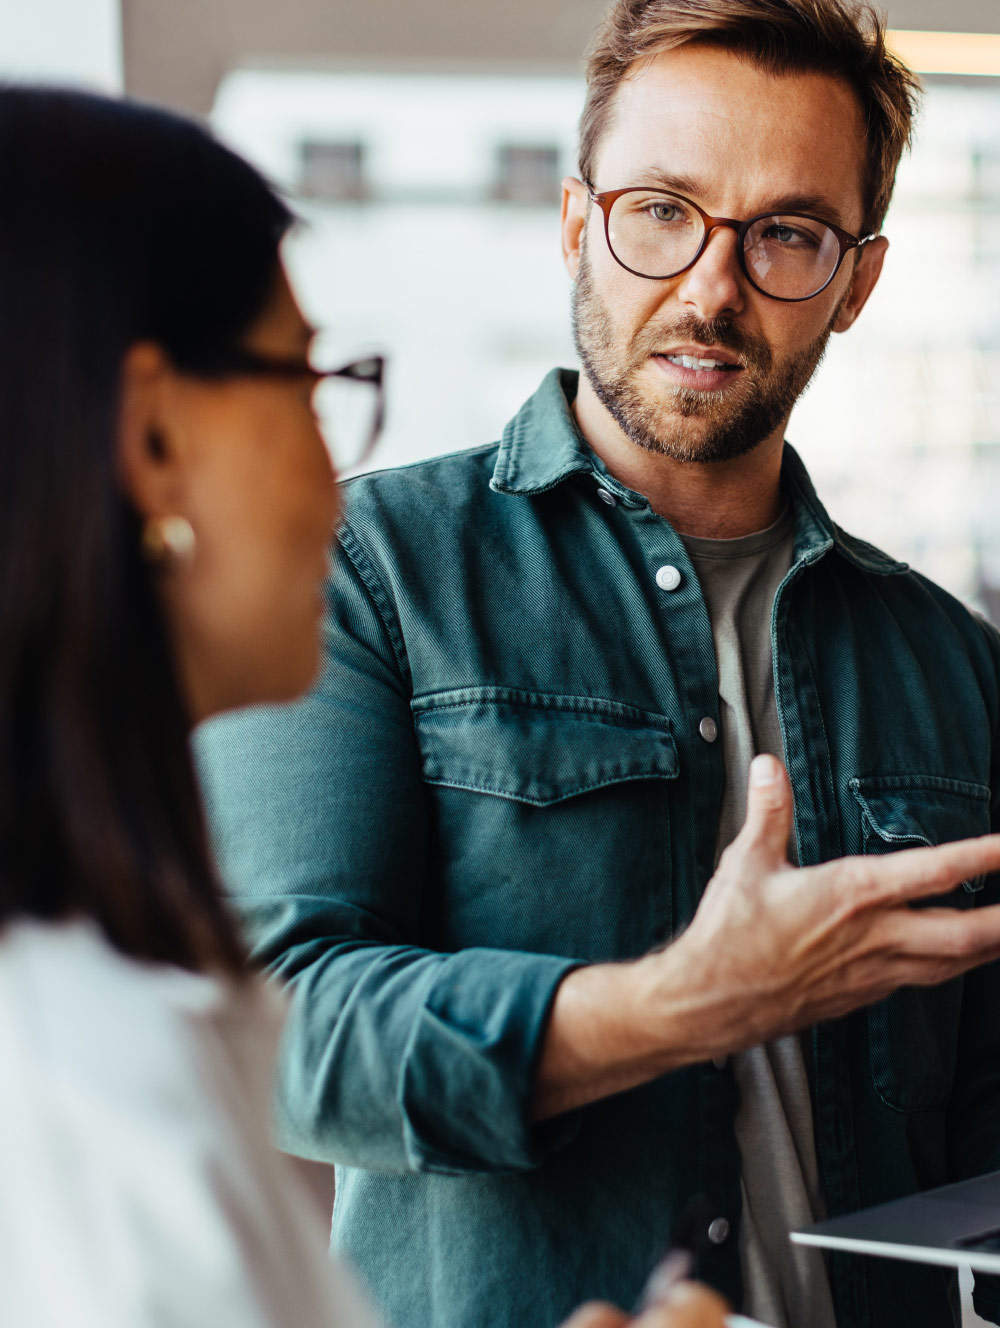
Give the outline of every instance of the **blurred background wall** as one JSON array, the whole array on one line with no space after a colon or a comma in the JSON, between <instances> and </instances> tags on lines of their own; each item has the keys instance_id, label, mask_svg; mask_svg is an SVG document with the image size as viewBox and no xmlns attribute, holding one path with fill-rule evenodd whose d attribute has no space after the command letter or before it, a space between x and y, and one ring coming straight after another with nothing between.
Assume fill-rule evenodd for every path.
<instances>
[{"instance_id":1,"label":"blurred background wall","mask_svg":"<svg viewBox=\"0 0 1000 1328\"><path fill-rule=\"evenodd\" d=\"M106 91L121 91L123 83L123 66L121 36L122 13L120 0L30 0L30 5L21 0L0 0L0 77L20 79L80 83Z\"/></svg>"}]
</instances>

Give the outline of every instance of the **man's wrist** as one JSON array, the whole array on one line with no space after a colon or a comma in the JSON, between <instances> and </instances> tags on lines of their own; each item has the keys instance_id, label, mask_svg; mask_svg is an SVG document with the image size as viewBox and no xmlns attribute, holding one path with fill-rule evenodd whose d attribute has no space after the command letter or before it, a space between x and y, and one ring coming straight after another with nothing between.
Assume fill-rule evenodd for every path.
<instances>
[{"instance_id":1,"label":"man's wrist","mask_svg":"<svg viewBox=\"0 0 1000 1328\"><path fill-rule=\"evenodd\" d=\"M703 985L689 963L685 946L676 945L633 962L594 965L573 970L560 984L553 1004L536 1081L535 1117L541 1120L644 1083L681 1066L704 1060L719 1052L722 1040L705 1015Z\"/></svg>"},{"instance_id":2,"label":"man's wrist","mask_svg":"<svg viewBox=\"0 0 1000 1328\"><path fill-rule=\"evenodd\" d=\"M637 962L636 985L641 988L650 1028L660 1050L661 1073L685 1065L699 1063L730 1052L747 1043L746 1026L750 1011L719 988L704 957L695 952L686 933L663 952L651 954Z\"/></svg>"}]
</instances>

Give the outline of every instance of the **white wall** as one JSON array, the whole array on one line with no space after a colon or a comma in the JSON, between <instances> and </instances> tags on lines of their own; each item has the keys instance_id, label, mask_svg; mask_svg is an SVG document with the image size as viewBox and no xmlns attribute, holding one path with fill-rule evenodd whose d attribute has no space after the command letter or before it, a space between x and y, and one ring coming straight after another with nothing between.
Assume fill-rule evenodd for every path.
<instances>
[{"instance_id":1,"label":"white wall","mask_svg":"<svg viewBox=\"0 0 1000 1328\"><path fill-rule=\"evenodd\" d=\"M76 84L107 92L121 91L123 85L120 0L0 0L0 78Z\"/></svg>"}]
</instances>

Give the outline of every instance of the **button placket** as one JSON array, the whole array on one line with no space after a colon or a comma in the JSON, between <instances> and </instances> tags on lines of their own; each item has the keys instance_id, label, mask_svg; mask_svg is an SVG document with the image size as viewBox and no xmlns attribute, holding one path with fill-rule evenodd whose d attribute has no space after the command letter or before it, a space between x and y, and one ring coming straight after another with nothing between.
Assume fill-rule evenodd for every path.
<instances>
[{"instance_id":1,"label":"button placket","mask_svg":"<svg viewBox=\"0 0 1000 1328\"><path fill-rule=\"evenodd\" d=\"M696 572L680 536L647 502L628 505L629 523L643 555L641 593L653 615L663 650L663 698L657 701L658 708L674 716L684 777L672 789L672 813L685 818L690 810L721 797L722 773L719 745L708 742L699 734L699 720L715 715L718 702L714 643ZM683 870L674 875L670 901L675 927L686 925L696 910L701 892L696 882L708 880L715 866L715 833L708 816L696 825L693 845L684 854Z\"/></svg>"}]
</instances>

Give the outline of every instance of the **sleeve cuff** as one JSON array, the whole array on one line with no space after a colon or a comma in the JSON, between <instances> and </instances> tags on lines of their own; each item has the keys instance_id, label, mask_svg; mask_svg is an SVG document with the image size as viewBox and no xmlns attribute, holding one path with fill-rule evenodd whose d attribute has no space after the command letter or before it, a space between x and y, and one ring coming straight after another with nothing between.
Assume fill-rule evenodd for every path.
<instances>
[{"instance_id":1,"label":"sleeve cuff","mask_svg":"<svg viewBox=\"0 0 1000 1328\"><path fill-rule=\"evenodd\" d=\"M534 1082L549 1014L559 983L578 963L560 958L472 948L450 956L441 967L418 1016L404 1060L400 1084L400 1102L410 1163L416 1170L438 1172L523 1170L538 1167L548 1153L567 1144L579 1129L579 1113L573 1112L537 1125L532 1118Z\"/></svg>"}]
</instances>

